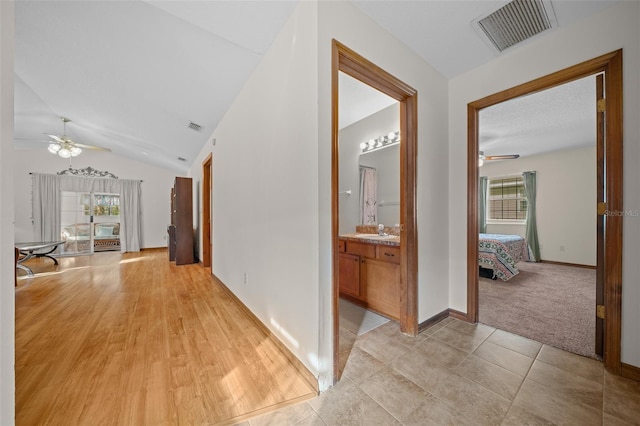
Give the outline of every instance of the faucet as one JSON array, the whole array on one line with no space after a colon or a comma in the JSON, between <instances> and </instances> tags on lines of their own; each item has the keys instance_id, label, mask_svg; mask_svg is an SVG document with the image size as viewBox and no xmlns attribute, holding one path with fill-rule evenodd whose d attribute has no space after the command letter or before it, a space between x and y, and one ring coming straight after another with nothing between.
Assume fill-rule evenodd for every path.
<instances>
[{"instance_id":1,"label":"faucet","mask_svg":"<svg viewBox=\"0 0 640 426\"><path fill-rule=\"evenodd\" d=\"M379 224L378 227L378 235L380 236L384 236L388 235L384 232L384 228L385 229L383 224Z\"/></svg>"}]
</instances>

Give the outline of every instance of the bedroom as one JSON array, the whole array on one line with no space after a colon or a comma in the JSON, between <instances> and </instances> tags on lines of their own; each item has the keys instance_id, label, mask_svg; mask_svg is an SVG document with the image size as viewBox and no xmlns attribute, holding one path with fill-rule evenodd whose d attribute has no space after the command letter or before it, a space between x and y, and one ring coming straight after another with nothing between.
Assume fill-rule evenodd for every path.
<instances>
[{"instance_id":1,"label":"bedroom","mask_svg":"<svg viewBox=\"0 0 640 426\"><path fill-rule=\"evenodd\" d=\"M479 278L479 311L480 321L587 356L596 357L595 341L596 241L596 214L595 77L591 76L548 90L502 103L480 111L480 149L486 156L518 154L519 158L491 161L484 160L479 170L480 177L486 177L485 234L517 235L526 239L527 204L522 177L523 172L534 171L536 179L535 219L541 263L527 262L525 257L510 271L511 266L496 268L498 273L489 272L489 278ZM481 235L481 241L485 241L490 235ZM481 228L482 214L479 210Z\"/></svg>"}]
</instances>

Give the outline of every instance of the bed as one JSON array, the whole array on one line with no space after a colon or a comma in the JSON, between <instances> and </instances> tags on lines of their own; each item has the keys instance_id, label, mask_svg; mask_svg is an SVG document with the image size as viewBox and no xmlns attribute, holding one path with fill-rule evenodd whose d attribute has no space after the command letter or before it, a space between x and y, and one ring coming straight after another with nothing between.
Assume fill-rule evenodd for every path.
<instances>
[{"instance_id":1,"label":"bed","mask_svg":"<svg viewBox=\"0 0 640 426\"><path fill-rule=\"evenodd\" d=\"M515 264L522 260L528 261L530 257L526 240L522 237L516 235L494 234L479 234L479 266L493 271L493 279L499 278L504 281L507 281L520 272Z\"/></svg>"}]
</instances>

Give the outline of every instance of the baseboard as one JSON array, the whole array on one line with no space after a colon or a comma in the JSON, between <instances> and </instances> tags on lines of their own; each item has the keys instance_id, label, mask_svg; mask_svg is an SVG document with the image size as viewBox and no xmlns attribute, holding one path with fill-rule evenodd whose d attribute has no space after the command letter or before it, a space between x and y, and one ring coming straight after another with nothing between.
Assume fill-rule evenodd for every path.
<instances>
[{"instance_id":1,"label":"baseboard","mask_svg":"<svg viewBox=\"0 0 640 426\"><path fill-rule=\"evenodd\" d=\"M449 316L450 316L456 319L464 321L469 322L467 314L453 309L449 309Z\"/></svg>"},{"instance_id":2,"label":"baseboard","mask_svg":"<svg viewBox=\"0 0 640 426\"><path fill-rule=\"evenodd\" d=\"M167 247L162 246L160 247L149 247L141 248L140 251L167 251Z\"/></svg>"},{"instance_id":3,"label":"baseboard","mask_svg":"<svg viewBox=\"0 0 640 426\"><path fill-rule=\"evenodd\" d=\"M621 363L621 368L620 375L626 378L640 382L640 367L638 367L624 363Z\"/></svg>"},{"instance_id":4,"label":"baseboard","mask_svg":"<svg viewBox=\"0 0 640 426\"><path fill-rule=\"evenodd\" d=\"M446 318L449 317L468 322L467 314L453 309L445 309L445 310L437 314L422 322L418 326L418 333L423 331Z\"/></svg>"},{"instance_id":5,"label":"baseboard","mask_svg":"<svg viewBox=\"0 0 640 426\"><path fill-rule=\"evenodd\" d=\"M212 273L213 279L219 284L232 300L234 300L243 311L253 321L255 325L263 331L272 341L276 345L280 351L294 367L303 377L306 382L315 390L316 394L318 394L318 381L306 367L279 339L234 293L214 274Z\"/></svg>"},{"instance_id":6,"label":"baseboard","mask_svg":"<svg viewBox=\"0 0 640 426\"><path fill-rule=\"evenodd\" d=\"M445 310L439 313L420 323L419 322L418 329L418 333L420 333L439 322L448 317L449 317L449 309L445 309Z\"/></svg>"},{"instance_id":7,"label":"baseboard","mask_svg":"<svg viewBox=\"0 0 640 426\"><path fill-rule=\"evenodd\" d=\"M597 269L597 266L593 265L588 265L571 263L554 261L548 260L541 260L540 263L544 263L557 265L564 266L569 266L588 269Z\"/></svg>"}]
</instances>

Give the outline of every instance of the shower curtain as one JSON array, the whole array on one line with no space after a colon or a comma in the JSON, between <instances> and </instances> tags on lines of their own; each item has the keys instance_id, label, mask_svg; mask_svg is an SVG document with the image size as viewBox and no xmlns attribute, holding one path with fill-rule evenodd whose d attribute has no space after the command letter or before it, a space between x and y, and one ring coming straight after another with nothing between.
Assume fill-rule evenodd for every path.
<instances>
[{"instance_id":1,"label":"shower curtain","mask_svg":"<svg viewBox=\"0 0 640 426\"><path fill-rule=\"evenodd\" d=\"M360 166L360 196L361 214L360 223L364 225L373 225L377 224L377 171L373 168Z\"/></svg>"}]
</instances>

